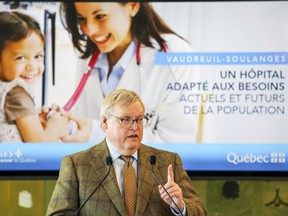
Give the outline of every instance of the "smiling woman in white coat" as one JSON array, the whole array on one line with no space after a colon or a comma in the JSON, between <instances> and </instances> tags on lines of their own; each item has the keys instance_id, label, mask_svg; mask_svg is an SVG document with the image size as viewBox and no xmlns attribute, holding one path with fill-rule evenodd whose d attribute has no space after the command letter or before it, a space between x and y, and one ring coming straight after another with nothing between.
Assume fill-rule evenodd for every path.
<instances>
[{"instance_id":1,"label":"smiling woman in white coat","mask_svg":"<svg viewBox=\"0 0 288 216\"><path fill-rule=\"evenodd\" d=\"M91 72L79 98L73 109L78 116L70 116L79 125L78 132L62 139L66 142L85 141L98 142L103 139L104 134L99 126L100 108L103 100L107 94L116 89L123 88L137 92L146 106L145 115L150 119L144 130L143 143L195 143L199 127L199 101L187 101L187 97L192 94L199 94L194 89L180 87L184 85L189 86L193 83L199 82L200 77L199 70L196 66L180 65L155 65L155 52L192 52L190 44L168 27L148 2L128 2L124 3L116 2L66 2L61 4L62 20L65 27L71 35L74 46L80 55L77 71L77 80L80 81L88 66L92 67ZM194 106L194 113L188 112L184 109ZM96 56L97 60L91 65L90 59ZM177 90L174 86L180 86ZM79 117L85 117L85 120Z\"/></svg>"}]
</instances>

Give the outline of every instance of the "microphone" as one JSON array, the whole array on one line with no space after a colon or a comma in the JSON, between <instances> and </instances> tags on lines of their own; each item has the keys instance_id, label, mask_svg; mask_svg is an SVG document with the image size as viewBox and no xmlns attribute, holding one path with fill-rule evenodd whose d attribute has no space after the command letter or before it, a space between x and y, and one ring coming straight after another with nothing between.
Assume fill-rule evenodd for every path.
<instances>
[{"instance_id":1,"label":"microphone","mask_svg":"<svg viewBox=\"0 0 288 216\"><path fill-rule=\"evenodd\" d=\"M81 210L85 205L91 197L96 191L107 177L109 175L111 168L112 163L112 159L111 156L107 156L106 159L106 163L109 167L109 169L105 176L104 177L99 183L93 191L89 196L84 202L77 210L75 214L77 216L78 216L78 215Z\"/></svg>"},{"instance_id":2,"label":"microphone","mask_svg":"<svg viewBox=\"0 0 288 216\"><path fill-rule=\"evenodd\" d=\"M166 189L160 180L157 176L154 171L154 166L156 163L156 157L157 156L153 155L151 156L150 157L150 162L152 169L152 173L156 179L157 181L162 187L165 191L166 193L169 197L173 203L176 207L180 214L183 216L182 212L178 206L172 198L171 196Z\"/></svg>"}]
</instances>

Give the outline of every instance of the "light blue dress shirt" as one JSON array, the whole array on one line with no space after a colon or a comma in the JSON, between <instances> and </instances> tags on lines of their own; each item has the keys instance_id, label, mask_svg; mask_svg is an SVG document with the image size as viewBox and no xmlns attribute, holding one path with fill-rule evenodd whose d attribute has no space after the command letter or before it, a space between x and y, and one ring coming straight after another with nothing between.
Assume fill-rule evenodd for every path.
<instances>
[{"instance_id":1,"label":"light blue dress shirt","mask_svg":"<svg viewBox=\"0 0 288 216\"><path fill-rule=\"evenodd\" d=\"M124 72L133 58L136 53L136 45L135 41L132 41L123 54L119 60L113 67L109 76L108 78L109 65L107 55L106 53L101 53L96 64L95 64L94 68L99 74L99 78L101 85L101 89L104 97L111 92L117 88L119 81L121 78Z\"/></svg>"}]
</instances>

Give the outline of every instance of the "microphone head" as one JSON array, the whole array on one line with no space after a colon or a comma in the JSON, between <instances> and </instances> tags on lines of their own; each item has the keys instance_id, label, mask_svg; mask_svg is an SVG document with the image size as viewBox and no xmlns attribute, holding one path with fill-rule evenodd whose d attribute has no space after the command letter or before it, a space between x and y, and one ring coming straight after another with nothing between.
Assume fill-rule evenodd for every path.
<instances>
[{"instance_id":1,"label":"microphone head","mask_svg":"<svg viewBox=\"0 0 288 216\"><path fill-rule=\"evenodd\" d=\"M106 159L106 164L110 166L111 164L112 166L112 160L111 156L107 156Z\"/></svg>"},{"instance_id":2,"label":"microphone head","mask_svg":"<svg viewBox=\"0 0 288 216\"><path fill-rule=\"evenodd\" d=\"M157 156L153 155L151 156L150 157L150 163L152 166L156 164L156 157Z\"/></svg>"}]
</instances>

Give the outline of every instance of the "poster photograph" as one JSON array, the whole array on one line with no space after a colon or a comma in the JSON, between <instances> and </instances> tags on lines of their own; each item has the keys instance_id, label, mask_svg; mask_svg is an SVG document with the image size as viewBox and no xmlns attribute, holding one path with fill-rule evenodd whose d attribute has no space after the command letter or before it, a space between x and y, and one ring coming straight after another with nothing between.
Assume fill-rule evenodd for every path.
<instances>
[{"instance_id":1,"label":"poster photograph","mask_svg":"<svg viewBox=\"0 0 288 216\"><path fill-rule=\"evenodd\" d=\"M249 172L285 175L288 171L288 14L288 5L287 1L185 2L154 2L150 3L156 12L175 33L161 33L164 42L160 45L152 40L152 48L134 39L124 52L133 57L128 60L123 58L116 62L113 70L124 68L120 74L106 78L101 70L108 67L104 60L107 56L104 52L98 52L96 62L91 61L92 53L81 59L80 49L83 44L89 44L81 29L76 30L83 43L78 49L72 41L77 37L65 29L66 21L73 23L73 19L68 19L63 11L63 2L48 1L40 2L14 2L0 1L0 13L7 11L17 11L33 17L39 24L45 39L43 57L44 71L31 93L37 109L57 105L78 118L94 121L89 139L84 141L26 142L21 138L13 141L5 138L8 125L5 112L5 80L1 80L1 97L0 172L21 171L57 172L60 168L60 160L64 156L90 147L104 140L104 133L100 127L100 110L104 97L114 89L126 88L139 94L145 106L145 115L149 120L144 130L143 144L179 153L183 161L184 168L189 172L199 173L212 172ZM76 121L69 121L68 125L70 136L80 131ZM78 14L75 26L79 26L83 21ZM0 56L0 79L4 64ZM6 33L7 29L0 29L0 35ZM140 19L141 13L132 18Z\"/></svg>"}]
</instances>

